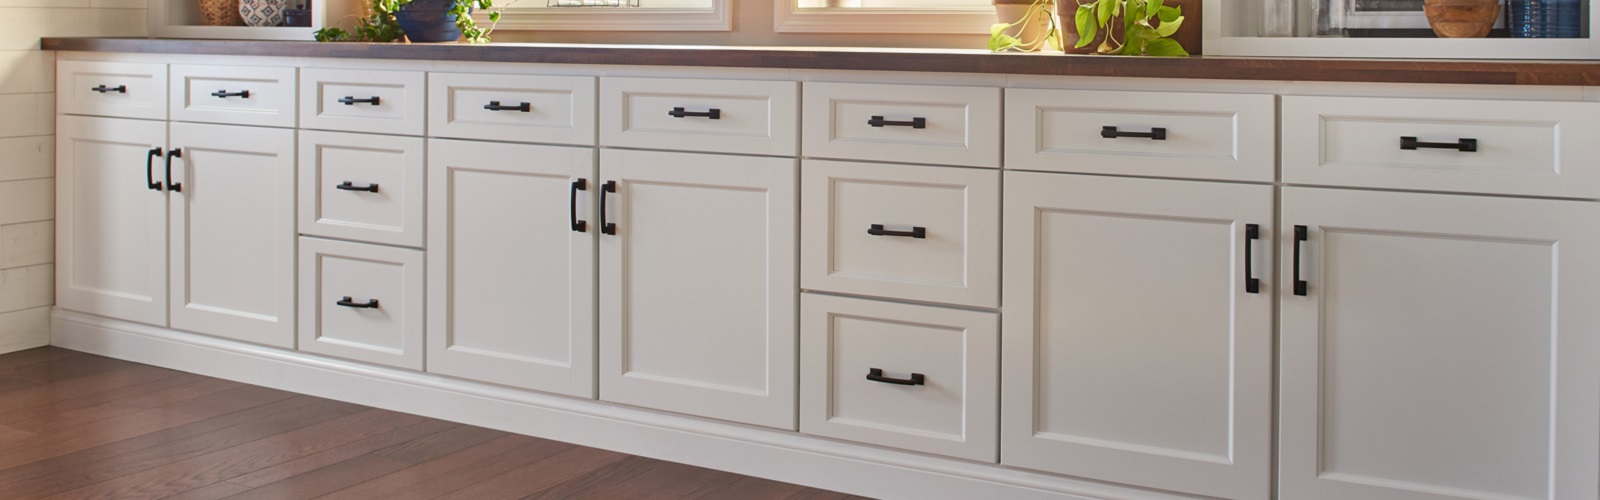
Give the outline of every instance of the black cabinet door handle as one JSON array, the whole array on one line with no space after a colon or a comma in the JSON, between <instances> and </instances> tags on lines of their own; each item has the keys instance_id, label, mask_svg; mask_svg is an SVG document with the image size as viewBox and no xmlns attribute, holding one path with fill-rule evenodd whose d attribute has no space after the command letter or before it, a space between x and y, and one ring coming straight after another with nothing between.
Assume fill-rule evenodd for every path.
<instances>
[{"instance_id":1,"label":"black cabinet door handle","mask_svg":"<svg viewBox=\"0 0 1600 500\"><path fill-rule=\"evenodd\" d=\"M1308 241L1308 226L1296 225L1294 228L1294 235L1295 241L1293 251L1293 273L1294 287L1293 294L1299 296L1304 296L1308 295L1308 282L1302 279L1301 269L1302 265L1302 243Z\"/></svg>"},{"instance_id":2,"label":"black cabinet door handle","mask_svg":"<svg viewBox=\"0 0 1600 500\"><path fill-rule=\"evenodd\" d=\"M1245 285L1247 293L1256 294L1260 292L1260 280L1254 276L1253 252L1254 242L1260 238L1259 224L1247 224L1245 232L1244 250L1245 268Z\"/></svg>"},{"instance_id":3,"label":"black cabinet door handle","mask_svg":"<svg viewBox=\"0 0 1600 500\"><path fill-rule=\"evenodd\" d=\"M721 116L721 111L717 108L712 108L705 112L691 112L687 111L682 107L674 107L667 115L677 118L692 117L703 117L715 120L720 120Z\"/></svg>"},{"instance_id":4,"label":"black cabinet door handle","mask_svg":"<svg viewBox=\"0 0 1600 500\"><path fill-rule=\"evenodd\" d=\"M912 373L909 379L901 379L888 377L884 376L884 370L877 368L870 368L867 376L867 380L877 382L898 385L916 386L925 385L925 375L918 373Z\"/></svg>"},{"instance_id":5,"label":"black cabinet door handle","mask_svg":"<svg viewBox=\"0 0 1600 500\"><path fill-rule=\"evenodd\" d=\"M92 91L104 94L111 92L127 94L127 88L125 85L121 85L114 87L108 87L104 85L101 85L96 87L91 88Z\"/></svg>"},{"instance_id":6,"label":"black cabinet door handle","mask_svg":"<svg viewBox=\"0 0 1600 500\"><path fill-rule=\"evenodd\" d=\"M1437 149L1451 149L1463 152L1478 152L1478 143L1477 139L1471 138L1461 138L1453 143L1420 142L1417 137L1406 136L1400 138L1400 148L1403 150L1416 150L1420 148Z\"/></svg>"},{"instance_id":7,"label":"black cabinet door handle","mask_svg":"<svg viewBox=\"0 0 1600 500\"><path fill-rule=\"evenodd\" d=\"M587 183L586 179L580 178L571 183L571 187L569 199L569 204L570 222L572 231L581 233L587 230L587 222L578 219L577 198L577 191L587 191Z\"/></svg>"},{"instance_id":8,"label":"black cabinet door handle","mask_svg":"<svg viewBox=\"0 0 1600 500\"><path fill-rule=\"evenodd\" d=\"M148 189L159 191L163 190L163 183L153 180L153 162L156 157L164 156L162 148L155 148L148 151L147 162L147 181Z\"/></svg>"},{"instance_id":9,"label":"black cabinet door handle","mask_svg":"<svg viewBox=\"0 0 1600 500\"><path fill-rule=\"evenodd\" d=\"M867 232L869 235L878 236L884 236L907 237L919 239L926 239L926 228L922 227L913 227L911 231L896 231L886 230L883 224L872 224Z\"/></svg>"},{"instance_id":10,"label":"black cabinet door handle","mask_svg":"<svg viewBox=\"0 0 1600 500\"><path fill-rule=\"evenodd\" d=\"M890 121L885 119L885 117L874 115L869 119L868 124L873 127L880 128L888 126L905 127L910 127L914 129L926 129L928 124L925 117L915 117L909 121Z\"/></svg>"},{"instance_id":11,"label":"black cabinet door handle","mask_svg":"<svg viewBox=\"0 0 1600 500\"><path fill-rule=\"evenodd\" d=\"M250 98L250 91L247 90L243 91L230 93L225 90L220 90L209 95L219 98L238 97L246 99Z\"/></svg>"},{"instance_id":12,"label":"black cabinet door handle","mask_svg":"<svg viewBox=\"0 0 1600 500\"><path fill-rule=\"evenodd\" d=\"M1101 132L1101 137L1106 138L1113 139L1121 137L1140 138L1149 138L1153 140L1166 140L1167 136L1165 128L1160 127L1152 128L1150 132L1125 132L1119 131L1117 126L1103 126Z\"/></svg>"},{"instance_id":13,"label":"black cabinet door handle","mask_svg":"<svg viewBox=\"0 0 1600 500\"><path fill-rule=\"evenodd\" d=\"M524 102L514 106L505 106L500 103L500 101L491 101L483 107L484 109L492 111L510 111L531 112L531 103Z\"/></svg>"},{"instance_id":14,"label":"black cabinet door handle","mask_svg":"<svg viewBox=\"0 0 1600 500\"><path fill-rule=\"evenodd\" d=\"M173 159L182 157L182 148L168 150L166 161L166 181L169 191L174 192L182 192L182 184L172 181L172 165Z\"/></svg>"},{"instance_id":15,"label":"black cabinet door handle","mask_svg":"<svg viewBox=\"0 0 1600 500\"><path fill-rule=\"evenodd\" d=\"M607 181L602 186L600 202L600 225L603 234L610 235L617 235L617 228L615 223L608 222L607 215L607 193L614 193L617 189L617 185L616 181Z\"/></svg>"},{"instance_id":16,"label":"black cabinet door handle","mask_svg":"<svg viewBox=\"0 0 1600 500\"><path fill-rule=\"evenodd\" d=\"M364 99L357 99L352 96L347 96L338 100L338 102L348 105L353 105L359 103L367 103L375 106L380 105L381 100L379 96L375 96Z\"/></svg>"},{"instance_id":17,"label":"black cabinet door handle","mask_svg":"<svg viewBox=\"0 0 1600 500\"><path fill-rule=\"evenodd\" d=\"M372 183L366 186L356 186L350 181L346 181L336 185L336 189L348 191L358 191L375 193L379 193L379 184L375 183Z\"/></svg>"},{"instance_id":18,"label":"black cabinet door handle","mask_svg":"<svg viewBox=\"0 0 1600 500\"><path fill-rule=\"evenodd\" d=\"M352 297L348 296L344 296L341 300L337 301L335 305L346 307L360 309L375 309L379 307L379 301L376 299L370 299L363 303L358 303L353 301Z\"/></svg>"}]
</instances>

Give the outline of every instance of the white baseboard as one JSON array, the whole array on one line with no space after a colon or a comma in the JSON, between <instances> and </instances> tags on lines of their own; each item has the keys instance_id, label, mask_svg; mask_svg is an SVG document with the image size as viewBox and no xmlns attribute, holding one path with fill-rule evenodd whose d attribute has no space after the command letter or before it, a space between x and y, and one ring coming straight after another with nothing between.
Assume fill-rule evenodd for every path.
<instances>
[{"instance_id":1,"label":"white baseboard","mask_svg":"<svg viewBox=\"0 0 1600 500\"><path fill-rule=\"evenodd\" d=\"M59 347L277 389L630 454L876 498L897 499L1155 499L1186 498L1158 492L842 442L798 434L657 412L595 401L547 395L409 371L372 366L57 309L52 318L52 344Z\"/></svg>"}]
</instances>

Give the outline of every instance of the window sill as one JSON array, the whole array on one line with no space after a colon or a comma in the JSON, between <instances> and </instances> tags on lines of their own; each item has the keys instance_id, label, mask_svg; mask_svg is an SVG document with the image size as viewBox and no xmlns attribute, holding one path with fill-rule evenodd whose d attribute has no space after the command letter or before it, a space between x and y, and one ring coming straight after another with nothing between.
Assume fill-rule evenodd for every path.
<instances>
[{"instance_id":1,"label":"window sill","mask_svg":"<svg viewBox=\"0 0 1600 500\"><path fill-rule=\"evenodd\" d=\"M996 23L995 11L991 7L973 8L908 9L846 8L799 8L795 0L777 0L774 30L781 33L919 33L942 34L987 34L990 27Z\"/></svg>"}]
</instances>

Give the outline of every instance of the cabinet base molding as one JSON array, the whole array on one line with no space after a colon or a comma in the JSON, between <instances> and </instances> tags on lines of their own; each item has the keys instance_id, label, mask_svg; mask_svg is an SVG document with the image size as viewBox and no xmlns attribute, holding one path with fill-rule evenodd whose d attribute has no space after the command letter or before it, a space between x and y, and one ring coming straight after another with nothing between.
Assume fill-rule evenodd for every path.
<instances>
[{"instance_id":1,"label":"cabinet base molding","mask_svg":"<svg viewBox=\"0 0 1600 500\"><path fill-rule=\"evenodd\" d=\"M1189 497L847 443L798 434L656 412L593 401L546 395L397 369L383 368L58 309L52 315L52 346L277 389L657 459L876 498L1103 499L1161 499Z\"/></svg>"}]
</instances>

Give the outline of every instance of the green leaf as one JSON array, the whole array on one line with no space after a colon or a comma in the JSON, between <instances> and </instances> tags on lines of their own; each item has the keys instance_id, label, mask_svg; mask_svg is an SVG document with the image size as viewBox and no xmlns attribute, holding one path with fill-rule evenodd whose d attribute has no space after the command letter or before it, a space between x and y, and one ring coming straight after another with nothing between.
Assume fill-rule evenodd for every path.
<instances>
[{"instance_id":1,"label":"green leaf","mask_svg":"<svg viewBox=\"0 0 1600 500\"><path fill-rule=\"evenodd\" d=\"M990 26L990 34L991 38L1001 36L1002 32L1011 27L1012 25L1008 23L998 23Z\"/></svg>"},{"instance_id":2,"label":"green leaf","mask_svg":"<svg viewBox=\"0 0 1600 500\"><path fill-rule=\"evenodd\" d=\"M1181 7L1177 8L1169 7L1163 7L1156 11L1157 17L1163 22L1170 22L1182 17L1181 11Z\"/></svg>"},{"instance_id":3,"label":"green leaf","mask_svg":"<svg viewBox=\"0 0 1600 500\"><path fill-rule=\"evenodd\" d=\"M994 52L1000 52L1021 45L1021 40L1016 37L1002 34L998 34L991 37L988 43L988 49Z\"/></svg>"},{"instance_id":4,"label":"green leaf","mask_svg":"<svg viewBox=\"0 0 1600 500\"><path fill-rule=\"evenodd\" d=\"M1159 13L1163 6L1163 0L1149 0L1149 1L1145 8L1145 12L1150 13Z\"/></svg>"},{"instance_id":5,"label":"green leaf","mask_svg":"<svg viewBox=\"0 0 1600 500\"><path fill-rule=\"evenodd\" d=\"M1064 45L1063 34L1059 28L1052 28L1047 36L1047 42L1052 49L1056 51L1064 51Z\"/></svg>"},{"instance_id":6,"label":"green leaf","mask_svg":"<svg viewBox=\"0 0 1600 500\"><path fill-rule=\"evenodd\" d=\"M1081 48L1090 44L1097 34L1097 27L1091 11L1087 6L1079 8L1075 13L1075 23L1078 35L1078 39L1075 48Z\"/></svg>"},{"instance_id":7,"label":"green leaf","mask_svg":"<svg viewBox=\"0 0 1600 500\"><path fill-rule=\"evenodd\" d=\"M1099 0L1098 5L1097 18L1099 26L1105 26L1112 16L1116 6L1120 5L1119 0Z\"/></svg>"},{"instance_id":8,"label":"green leaf","mask_svg":"<svg viewBox=\"0 0 1600 500\"><path fill-rule=\"evenodd\" d=\"M1152 56L1164 56L1168 57L1187 56L1190 54L1176 41L1171 39L1163 38L1147 42L1145 48L1145 52Z\"/></svg>"},{"instance_id":9,"label":"green leaf","mask_svg":"<svg viewBox=\"0 0 1600 500\"><path fill-rule=\"evenodd\" d=\"M1182 24L1184 18L1181 16L1171 21L1163 21L1155 29L1156 34L1160 37L1169 37L1179 30Z\"/></svg>"}]
</instances>

